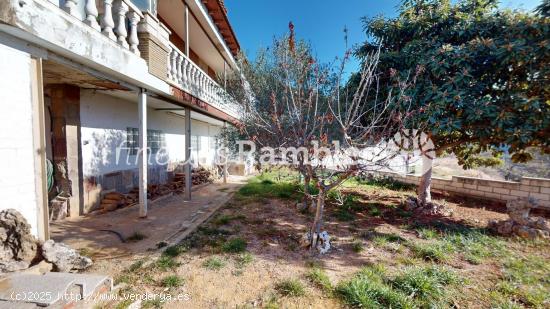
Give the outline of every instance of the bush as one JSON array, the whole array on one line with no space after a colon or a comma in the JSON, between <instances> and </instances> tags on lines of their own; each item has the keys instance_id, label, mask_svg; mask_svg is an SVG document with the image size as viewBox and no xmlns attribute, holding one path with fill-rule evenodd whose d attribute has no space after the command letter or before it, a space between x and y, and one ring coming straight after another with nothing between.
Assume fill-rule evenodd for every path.
<instances>
[{"instance_id":1,"label":"bush","mask_svg":"<svg viewBox=\"0 0 550 309\"><path fill-rule=\"evenodd\" d=\"M183 285L184 281L183 279L175 275L170 275L166 277L164 277L161 281L161 286L169 288L178 287L182 285Z\"/></svg>"},{"instance_id":2,"label":"bush","mask_svg":"<svg viewBox=\"0 0 550 309\"><path fill-rule=\"evenodd\" d=\"M308 272L306 276L309 281L322 290L326 293L327 293L331 294L333 290L333 287L328 276L327 275L322 269L317 268L313 268Z\"/></svg>"},{"instance_id":3,"label":"bush","mask_svg":"<svg viewBox=\"0 0 550 309\"><path fill-rule=\"evenodd\" d=\"M234 238L227 241L227 242L223 244L222 249L224 252L231 253L238 253L246 251L247 243L244 239L240 238Z\"/></svg>"},{"instance_id":4,"label":"bush","mask_svg":"<svg viewBox=\"0 0 550 309\"><path fill-rule=\"evenodd\" d=\"M225 261L217 257L210 257L210 258L206 260L203 264L204 267L210 270L219 270L224 267L225 267L226 263Z\"/></svg>"},{"instance_id":5,"label":"bush","mask_svg":"<svg viewBox=\"0 0 550 309\"><path fill-rule=\"evenodd\" d=\"M290 296L295 297L304 296L305 294L305 289L303 285L299 280L295 279L287 279L278 283L275 288L281 295L286 296Z\"/></svg>"},{"instance_id":6,"label":"bush","mask_svg":"<svg viewBox=\"0 0 550 309\"><path fill-rule=\"evenodd\" d=\"M392 283L394 287L408 295L414 295L420 302L432 304L440 300L444 296L445 286L458 282L456 275L449 271L443 268L435 266L429 266L427 267L412 267L405 270L404 272L393 279Z\"/></svg>"},{"instance_id":7,"label":"bush","mask_svg":"<svg viewBox=\"0 0 550 309\"><path fill-rule=\"evenodd\" d=\"M178 245L174 245L167 248L166 247L165 251L161 254L168 257L176 257L187 250L186 247L180 244Z\"/></svg>"},{"instance_id":8,"label":"bush","mask_svg":"<svg viewBox=\"0 0 550 309\"><path fill-rule=\"evenodd\" d=\"M173 257L167 256L162 256L155 262L156 267L162 270L173 269L179 266L181 264L176 261L175 261Z\"/></svg>"}]
</instances>

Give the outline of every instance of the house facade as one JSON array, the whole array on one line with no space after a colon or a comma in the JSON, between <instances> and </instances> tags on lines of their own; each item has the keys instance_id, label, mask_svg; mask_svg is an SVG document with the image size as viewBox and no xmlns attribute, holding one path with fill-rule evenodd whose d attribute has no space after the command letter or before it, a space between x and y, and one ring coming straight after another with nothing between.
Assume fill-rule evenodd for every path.
<instances>
[{"instance_id":1,"label":"house facade","mask_svg":"<svg viewBox=\"0 0 550 309\"><path fill-rule=\"evenodd\" d=\"M54 201L65 203L68 217L77 217L88 213L98 207L102 192L112 190L123 193L139 187L140 216L147 216L147 185L167 182L176 171L186 173L186 198L191 198L191 167L196 166L214 167L219 134L223 127L238 122L240 115L236 104L223 90L228 72L238 69L235 58L239 50L239 44L231 26L222 0L5 0L0 2L0 156L1 177L0 182L0 209L15 208L25 216L39 238L48 239L49 204Z\"/></svg>"}]
</instances>

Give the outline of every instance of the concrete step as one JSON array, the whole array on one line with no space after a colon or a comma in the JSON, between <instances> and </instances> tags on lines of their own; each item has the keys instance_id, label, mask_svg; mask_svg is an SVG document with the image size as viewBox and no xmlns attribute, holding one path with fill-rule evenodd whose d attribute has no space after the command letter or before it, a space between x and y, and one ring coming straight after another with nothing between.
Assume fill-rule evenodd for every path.
<instances>
[{"instance_id":1,"label":"concrete step","mask_svg":"<svg viewBox=\"0 0 550 309\"><path fill-rule=\"evenodd\" d=\"M112 291L112 278L103 275L87 274L61 273L50 272L43 274L14 273L0 280L0 309L5 308L14 308L18 309L35 308L36 306L52 308L67 308L72 307L80 303L88 302L94 296Z\"/></svg>"}]
</instances>

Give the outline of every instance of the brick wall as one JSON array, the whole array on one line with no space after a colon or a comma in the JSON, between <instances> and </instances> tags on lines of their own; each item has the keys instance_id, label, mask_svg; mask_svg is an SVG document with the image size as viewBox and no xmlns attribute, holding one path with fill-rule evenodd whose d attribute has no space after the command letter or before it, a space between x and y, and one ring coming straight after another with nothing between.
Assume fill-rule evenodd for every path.
<instances>
[{"instance_id":1,"label":"brick wall","mask_svg":"<svg viewBox=\"0 0 550 309\"><path fill-rule=\"evenodd\" d=\"M520 182L490 180L470 177L456 176L452 176L452 179L447 179L432 177L432 190L441 191L459 195L478 198L505 202L511 199L516 199L519 197L530 197L536 199L540 207L550 209L550 179L523 177ZM380 174L389 176L399 181L412 184L418 184L421 177L414 175L402 175L397 173L387 172L380 172Z\"/></svg>"},{"instance_id":2,"label":"brick wall","mask_svg":"<svg viewBox=\"0 0 550 309\"><path fill-rule=\"evenodd\" d=\"M142 57L147 61L149 69L149 73L163 80L167 79L167 71L168 47L163 44L154 36L149 33L144 32L140 32L138 35L140 44L138 46Z\"/></svg>"}]
</instances>

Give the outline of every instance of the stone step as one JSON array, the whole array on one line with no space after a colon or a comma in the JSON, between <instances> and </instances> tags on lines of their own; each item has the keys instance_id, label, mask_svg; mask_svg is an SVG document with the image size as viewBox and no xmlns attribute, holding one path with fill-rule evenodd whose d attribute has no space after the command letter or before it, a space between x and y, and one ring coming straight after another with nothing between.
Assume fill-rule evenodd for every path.
<instances>
[{"instance_id":1,"label":"stone step","mask_svg":"<svg viewBox=\"0 0 550 309\"><path fill-rule=\"evenodd\" d=\"M10 275L0 280L0 309L5 308L19 308L23 309L36 307L65 308L73 306L80 302L90 299L99 294L111 292L113 288L112 278L103 275L87 274L61 273L49 272L45 274L15 273Z\"/></svg>"}]
</instances>

